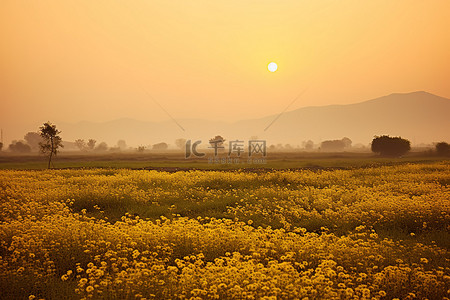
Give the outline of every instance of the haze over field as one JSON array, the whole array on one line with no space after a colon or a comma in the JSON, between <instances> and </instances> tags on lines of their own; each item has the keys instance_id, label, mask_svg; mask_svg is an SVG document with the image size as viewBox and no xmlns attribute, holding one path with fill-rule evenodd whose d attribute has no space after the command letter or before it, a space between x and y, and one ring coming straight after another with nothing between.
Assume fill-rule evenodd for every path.
<instances>
[{"instance_id":1,"label":"haze over field","mask_svg":"<svg viewBox=\"0 0 450 300\"><path fill-rule=\"evenodd\" d=\"M160 122L146 122L133 119L118 119L113 121L97 123L91 122L67 123L61 123L60 127L64 132L66 140L74 140L81 137L85 139L92 137L103 140L112 145L120 139L126 139L130 145L152 144L164 141L174 146L174 140L178 138L195 139L200 139L206 142L217 134L224 136L227 140L238 139L246 140L256 136L263 139L272 144L283 143L289 143L293 145L300 145L302 141L311 139L317 143L327 139L340 139L346 135L355 142L367 144L372 140L373 136L385 134L398 135L408 138L414 143L428 143L444 140L450 140L450 119L447 115L450 111L450 99L440 97L424 92L415 92L406 94L395 94L355 104L314 107L307 107L284 113L277 119L277 115L272 115L257 119L249 119L236 122L230 122L194 119L181 119L177 121L186 131L182 131L172 120ZM272 123L269 129L264 130Z\"/></svg>"},{"instance_id":2,"label":"haze over field","mask_svg":"<svg viewBox=\"0 0 450 300\"><path fill-rule=\"evenodd\" d=\"M450 61L447 56L450 51L450 4L448 0L316 1L180 1L70 1L48 0L33 2L18 0L5 0L0 3L0 124L6 145L13 139L21 139L26 132L37 130L42 123L49 120L58 125L65 140L92 137L112 144L123 138L131 145L163 141L173 143L174 138L206 138L220 133L230 138L248 138L255 135L277 142L299 144L304 138L317 141L348 136L355 142L368 143L374 134L402 135L417 143L448 139L448 123L443 116L448 111L448 101L424 94L412 97L422 100L405 100L392 96L376 102L376 111L370 103L354 104L385 95L423 91L450 99ZM273 118L288 107L287 112L266 132L261 132ZM275 72L268 72L267 65L273 61L279 66ZM169 114L186 128L183 133L170 118ZM432 107L425 107L425 101L430 101ZM291 101L304 91L297 101Z\"/></svg>"},{"instance_id":3,"label":"haze over field","mask_svg":"<svg viewBox=\"0 0 450 300\"><path fill-rule=\"evenodd\" d=\"M0 299L189 299L449 299L450 283L450 0L30 0L0 0Z\"/></svg>"},{"instance_id":4,"label":"haze over field","mask_svg":"<svg viewBox=\"0 0 450 300\"><path fill-rule=\"evenodd\" d=\"M293 146L301 145L305 140L311 140L318 144L325 140L341 139L345 136L353 140L353 145L360 143L367 145L375 135L391 135L400 136L410 139L413 145L450 140L450 120L449 116L450 108L450 99L443 98L426 92L421 91L411 93L390 95L354 104L342 105L314 106L302 108L280 114L266 116L262 118L241 120L236 122L217 121L204 119L189 119L169 120L158 122L145 121L128 118L123 118L105 122L98 122L86 121L71 123L60 121L57 126L63 131L62 135L65 141L71 142L80 138L87 140L91 138L108 143L111 146L115 146L118 140L125 140L129 146L150 145L161 142L167 142L172 148L176 146L174 141L179 138L201 140L206 144L209 139L220 134L229 141L238 139L246 141L252 138L264 139L270 144L289 144ZM26 132L35 130L35 128L16 127L13 133L20 138Z\"/></svg>"},{"instance_id":5,"label":"haze over field","mask_svg":"<svg viewBox=\"0 0 450 300\"><path fill-rule=\"evenodd\" d=\"M255 136L262 139L266 139L269 144L288 143L294 146L301 145L302 141L312 140L316 143L330 139L340 139L345 136L350 138L354 143L362 143L367 145L375 135L397 135L410 139L413 144L428 143L450 140L450 120L449 116L450 108L450 99L443 98L426 92L415 92L403 94L394 94L354 104L306 107L286 112L280 115L270 115L262 118L241 120L236 122L217 121L204 119L180 119L176 121L181 125L184 131L172 120L157 122L144 121L128 118L117 119L107 122L97 122L85 121L73 123L63 122L58 123L65 141L73 141L80 138L85 139L93 138L99 141L104 141L113 146L121 139L125 139L129 146L148 145L160 142L165 142L175 147L174 142L176 138L195 139L200 139L206 142L211 138L219 134L223 136L228 140L237 139L247 140ZM15 136L20 137L26 132L35 130L35 128L17 127L14 132Z\"/></svg>"}]
</instances>

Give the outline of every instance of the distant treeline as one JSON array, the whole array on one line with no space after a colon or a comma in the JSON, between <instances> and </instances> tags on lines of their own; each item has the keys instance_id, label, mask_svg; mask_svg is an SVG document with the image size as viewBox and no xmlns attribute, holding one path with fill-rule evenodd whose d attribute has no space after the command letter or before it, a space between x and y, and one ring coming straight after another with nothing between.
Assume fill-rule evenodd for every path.
<instances>
[{"instance_id":1,"label":"distant treeline","mask_svg":"<svg viewBox=\"0 0 450 300\"><path fill-rule=\"evenodd\" d=\"M411 150L411 145L409 140L399 137L391 137L387 135L375 136L370 145L366 146L361 144L352 147L352 140L347 137L340 139L323 141L319 144L316 144L311 140L301 142L301 145L293 146L290 144L275 144L268 145L268 150L273 151L309 151L332 152L337 152L366 149L370 148L372 152L377 153L383 156L400 156L405 154ZM85 152L96 151L94 152L117 151L132 151L143 152L149 150L164 151L169 149L169 144L165 142L161 142L146 146L141 145L137 147L129 147L124 139L119 139L115 145L111 147L105 142L97 142L97 140L91 138L86 140L82 139L77 139L73 142L62 142L67 148L75 150L76 149ZM24 135L23 140L15 140L6 148L0 141L0 151L5 150L16 153L23 153L38 152L40 149L40 145L43 141L42 136L37 132L29 132ZM441 156L450 156L450 145L446 142L439 142L434 144L434 153ZM174 140L174 145L177 149L184 150L186 146L186 139L181 138ZM211 139L209 143L219 137L224 141L226 140L222 137L218 135ZM250 139L257 139L257 137L253 137Z\"/></svg>"}]
</instances>

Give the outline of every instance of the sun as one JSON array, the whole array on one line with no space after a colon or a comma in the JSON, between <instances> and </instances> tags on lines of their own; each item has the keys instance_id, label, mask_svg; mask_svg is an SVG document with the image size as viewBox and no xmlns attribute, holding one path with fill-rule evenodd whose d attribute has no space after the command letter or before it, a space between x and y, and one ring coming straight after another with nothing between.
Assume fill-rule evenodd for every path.
<instances>
[{"instance_id":1,"label":"sun","mask_svg":"<svg viewBox=\"0 0 450 300\"><path fill-rule=\"evenodd\" d=\"M272 62L268 64L268 69L270 72L274 72L276 71L278 67L276 63L274 62Z\"/></svg>"}]
</instances>

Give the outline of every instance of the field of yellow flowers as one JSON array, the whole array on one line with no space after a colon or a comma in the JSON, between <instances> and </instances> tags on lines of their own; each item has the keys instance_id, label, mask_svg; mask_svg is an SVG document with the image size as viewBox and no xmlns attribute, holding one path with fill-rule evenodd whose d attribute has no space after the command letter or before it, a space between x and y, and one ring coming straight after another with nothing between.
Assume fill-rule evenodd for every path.
<instances>
[{"instance_id":1,"label":"field of yellow flowers","mask_svg":"<svg viewBox=\"0 0 450 300\"><path fill-rule=\"evenodd\" d=\"M141 170L113 169L83 169L28 171L0 170L0 299L395 299L448 299L450 293L450 162L434 162L342 170L302 171L283 170L259 172L227 171L187 171L171 173Z\"/></svg>"}]
</instances>

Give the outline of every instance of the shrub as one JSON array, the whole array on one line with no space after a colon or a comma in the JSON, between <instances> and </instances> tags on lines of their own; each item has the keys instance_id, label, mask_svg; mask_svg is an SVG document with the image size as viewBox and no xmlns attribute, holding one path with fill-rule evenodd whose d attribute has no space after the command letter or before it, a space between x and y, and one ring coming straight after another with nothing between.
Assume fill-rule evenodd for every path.
<instances>
[{"instance_id":1,"label":"shrub","mask_svg":"<svg viewBox=\"0 0 450 300\"><path fill-rule=\"evenodd\" d=\"M449 156L450 154L450 145L447 143L445 142L441 142L436 144L436 152L438 155L445 156Z\"/></svg>"},{"instance_id":2,"label":"shrub","mask_svg":"<svg viewBox=\"0 0 450 300\"><path fill-rule=\"evenodd\" d=\"M372 140L371 150L376 153L380 153L380 155L385 156L401 156L407 153L411 149L410 145L410 141L399 137L391 137L386 135L384 136L377 136Z\"/></svg>"}]
</instances>

